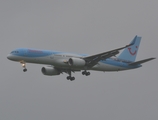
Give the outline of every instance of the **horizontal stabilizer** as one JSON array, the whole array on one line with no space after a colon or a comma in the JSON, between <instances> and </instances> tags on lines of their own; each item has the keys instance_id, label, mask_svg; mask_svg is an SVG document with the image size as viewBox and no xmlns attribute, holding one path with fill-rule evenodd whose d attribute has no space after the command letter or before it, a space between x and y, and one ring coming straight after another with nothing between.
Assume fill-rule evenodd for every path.
<instances>
[{"instance_id":1,"label":"horizontal stabilizer","mask_svg":"<svg viewBox=\"0 0 158 120\"><path fill-rule=\"evenodd\" d=\"M147 62L151 60L155 59L157 58L150 58L146 59L139 61L128 64L134 66L135 65L139 65L143 63Z\"/></svg>"}]
</instances>

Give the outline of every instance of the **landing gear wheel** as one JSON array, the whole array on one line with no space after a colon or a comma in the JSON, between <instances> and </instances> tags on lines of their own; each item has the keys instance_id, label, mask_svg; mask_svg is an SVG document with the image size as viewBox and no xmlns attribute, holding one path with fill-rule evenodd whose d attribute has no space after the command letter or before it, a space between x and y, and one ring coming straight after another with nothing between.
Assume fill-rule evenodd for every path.
<instances>
[{"instance_id":1,"label":"landing gear wheel","mask_svg":"<svg viewBox=\"0 0 158 120\"><path fill-rule=\"evenodd\" d=\"M82 74L83 75L89 76L90 74L90 72L83 71Z\"/></svg>"},{"instance_id":2,"label":"landing gear wheel","mask_svg":"<svg viewBox=\"0 0 158 120\"><path fill-rule=\"evenodd\" d=\"M71 81L75 80L75 77L67 76L67 80L70 80Z\"/></svg>"},{"instance_id":3,"label":"landing gear wheel","mask_svg":"<svg viewBox=\"0 0 158 120\"><path fill-rule=\"evenodd\" d=\"M71 77L70 80L73 81L75 80L75 77Z\"/></svg>"},{"instance_id":4,"label":"landing gear wheel","mask_svg":"<svg viewBox=\"0 0 158 120\"><path fill-rule=\"evenodd\" d=\"M87 73L84 71L83 70L82 75L85 75Z\"/></svg>"},{"instance_id":5,"label":"landing gear wheel","mask_svg":"<svg viewBox=\"0 0 158 120\"><path fill-rule=\"evenodd\" d=\"M69 76L67 76L67 80L70 80L72 78Z\"/></svg>"},{"instance_id":6,"label":"landing gear wheel","mask_svg":"<svg viewBox=\"0 0 158 120\"><path fill-rule=\"evenodd\" d=\"M27 71L26 67L24 70L23 68L23 72L26 72Z\"/></svg>"},{"instance_id":7,"label":"landing gear wheel","mask_svg":"<svg viewBox=\"0 0 158 120\"><path fill-rule=\"evenodd\" d=\"M88 72L87 71L86 76L89 76L90 74L90 72Z\"/></svg>"}]
</instances>

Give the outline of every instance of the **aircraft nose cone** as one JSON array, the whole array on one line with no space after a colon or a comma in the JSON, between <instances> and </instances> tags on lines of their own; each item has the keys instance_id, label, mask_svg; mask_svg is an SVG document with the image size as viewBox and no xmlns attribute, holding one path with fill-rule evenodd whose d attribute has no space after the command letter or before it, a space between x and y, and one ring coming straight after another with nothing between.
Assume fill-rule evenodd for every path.
<instances>
[{"instance_id":1,"label":"aircraft nose cone","mask_svg":"<svg viewBox=\"0 0 158 120\"><path fill-rule=\"evenodd\" d=\"M13 55L9 54L8 53L7 57L10 61L11 60L11 56Z\"/></svg>"}]
</instances>

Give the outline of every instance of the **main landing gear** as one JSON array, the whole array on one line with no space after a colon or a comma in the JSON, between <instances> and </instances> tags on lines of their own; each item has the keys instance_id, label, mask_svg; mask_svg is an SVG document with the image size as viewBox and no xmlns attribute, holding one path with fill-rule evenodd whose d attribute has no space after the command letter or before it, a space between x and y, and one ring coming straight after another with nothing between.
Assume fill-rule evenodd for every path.
<instances>
[{"instance_id":1,"label":"main landing gear","mask_svg":"<svg viewBox=\"0 0 158 120\"><path fill-rule=\"evenodd\" d=\"M90 74L90 72L87 72L86 70L82 72L82 76L83 75L89 76Z\"/></svg>"},{"instance_id":2,"label":"main landing gear","mask_svg":"<svg viewBox=\"0 0 158 120\"><path fill-rule=\"evenodd\" d=\"M67 76L67 80L70 80L71 81L75 80L75 77Z\"/></svg>"},{"instance_id":3,"label":"main landing gear","mask_svg":"<svg viewBox=\"0 0 158 120\"><path fill-rule=\"evenodd\" d=\"M26 67L26 63L22 62L21 63L21 64L23 68L23 72L26 72L27 71Z\"/></svg>"},{"instance_id":4,"label":"main landing gear","mask_svg":"<svg viewBox=\"0 0 158 120\"><path fill-rule=\"evenodd\" d=\"M74 81L75 79L75 77L72 77L71 74L72 71L68 71L66 72L70 75L68 77L67 75L67 80ZM89 76L90 74L90 72L87 72L86 70L82 72L82 76L83 75Z\"/></svg>"},{"instance_id":5,"label":"main landing gear","mask_svg":"<svg viewBox=\"0 0 158 120\"><path fill-rule=\"evenodd\" d=\"M67 80L74 81L75 79L76 78L71 76L71 71L68 71L69 76L67 76Z\"/></svg>"}]
</instances>

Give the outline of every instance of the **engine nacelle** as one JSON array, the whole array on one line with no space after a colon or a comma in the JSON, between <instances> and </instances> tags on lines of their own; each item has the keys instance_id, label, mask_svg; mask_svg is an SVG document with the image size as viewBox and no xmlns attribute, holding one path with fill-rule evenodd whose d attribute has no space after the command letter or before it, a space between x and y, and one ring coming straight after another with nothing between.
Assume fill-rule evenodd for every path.
<instances>
[{"instance_id":1,"label":"engine nacelle","mask_svg":"<svg viewBox=\"0 0 158 120\"><path fill-rule=\"evenodd\" d=\"M53 76L54 75L59 75L61 73L59 71L52 67L42 67L41 72L45 75Z\"/></svg>"},{"instance_id":2,"label":"engine nacelle","mask_svg":"<svg viewBox=\"0 0 158 120\"><path fill-rule=\"evenodd\" d=\"M84 60L80 58L70 58L68 62L70 66L77 67L81 67L85 66L86 63L85 60Z\"/></svg>"}]
</instances>

